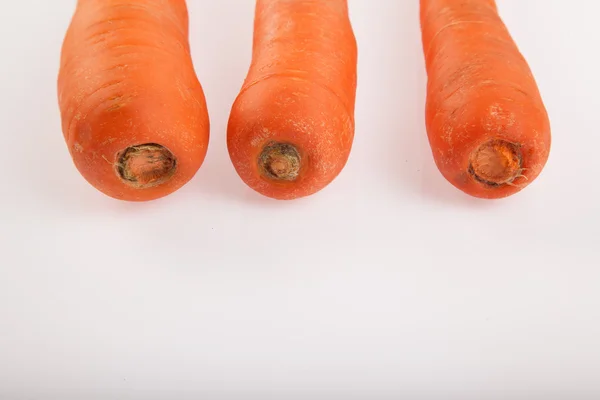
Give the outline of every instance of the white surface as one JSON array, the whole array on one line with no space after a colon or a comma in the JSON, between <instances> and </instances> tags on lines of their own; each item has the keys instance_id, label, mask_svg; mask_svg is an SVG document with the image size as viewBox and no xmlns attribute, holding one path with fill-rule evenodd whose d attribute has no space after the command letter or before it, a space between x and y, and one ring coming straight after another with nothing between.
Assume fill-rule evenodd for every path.
<instances>
[{"instance_id":1,"label":"white surface","mask_svg":"<svg viewBox=\"0 0 600 400\"><path fill-rule=\"evenodd\" d=\"M125 204L103 196L84 181L73 167L61 134L55 88L60 45L75 3L71 0L22 0L2 3L0 85L0 123L3 143L0 224L0 400L274 399L575 400L600 399L600 203L598 150L600 146L598 3L586 0L500 0L501 12L536 75L553 124L553 147L549 164L538 180L522 193L502 201L473 200L451 187L436 170L426 141L423 112L425 81L416 0L351 0L353 21L360 48L356 143L347 168L335 182L316 196L295 202L276 202L260 197L239 181L226 153L225 130L229 109L249 66L253 3L249 0L189 1L194 60L207 97L212 126L209 154L197 177L177 194L149 204Z\"/></svg>"}]
</instances>

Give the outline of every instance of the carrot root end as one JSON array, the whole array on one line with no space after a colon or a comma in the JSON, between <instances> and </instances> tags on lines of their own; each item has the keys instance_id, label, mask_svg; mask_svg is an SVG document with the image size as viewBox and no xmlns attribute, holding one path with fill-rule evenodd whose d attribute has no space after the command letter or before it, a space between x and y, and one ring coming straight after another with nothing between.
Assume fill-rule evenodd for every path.
<instances>
[{"instance_id":1,"label":"carrot root end","mask_svg":"<svg viewBox=\"0 0 600 400\"><path fill-rule=\"evenodd\" d=\"M176 157L166 148L158 144L148 143L129 147L119 154L116 167L118 175L125 183L136 188L143 189L157 186L168 181L175 173L177 166Z\"/></svg>"},{"instance_id":2,"label":"carrot root end","mask_svg":"<svg viewBox=\"0 0 600 400\"><path fill-rule=\"evenodd\" d=\"M502 140L495 139L485 143L478 148L471 154L469 168L469 173L478 181L491 187L496 187L504 185L512 185L514 180L523 176L522 157L520 149L520 145Z\"/></svg>"},{"instance_id":3,"label":"carrot root end","mask_svg":"<svg viewBox=\"0 0 600 400\"><path fill-rule=\"evenodd\" d=\"M259 156L258 163L261 174L268 179L282 181L293 181L297 179L299 175L301 167L301 157L296 147L288 143L270 142L263 149Z\"/></svg>"}]
</instances>

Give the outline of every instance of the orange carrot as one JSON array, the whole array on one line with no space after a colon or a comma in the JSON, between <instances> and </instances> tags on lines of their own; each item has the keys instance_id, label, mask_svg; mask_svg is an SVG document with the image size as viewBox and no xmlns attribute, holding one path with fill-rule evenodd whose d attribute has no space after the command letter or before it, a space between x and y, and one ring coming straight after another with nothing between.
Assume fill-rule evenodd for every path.
<instances>
[{"instance_id":1,"label":"orange carrot","mask_svg":"<svg viewBox=\"0 0 600 400\"><path fill-rule=\"evenodd\" d=\"M426 122L429 140L437 166L446 179L458 188L471 195L484 198L501 198L519 191L538 176L547 161L551 144L550 127L547 114L532 73L498 14L494 0L421 0L421 29L428 76Z\"/></svg>"},{"instance_id":2,"label":"orange carrot","mask_svg":"<svg viewBox=\"0 0 600 400\"><path fill-rule=\"evenodd\" d=\"M209 139L209 123L204 95L193 68L188 40L188 16L185 0L78 0L77 7L64 41L58 83L58 90L63 132L74 163L86 180L102 192L117 199L140 201L156 199L177 190L194 176L204 160Z\"/></svg>"},{"instance_id":3,"label":"orange carrot","mask_svg":"<svg viewBox=\"0 0 600 400\"><path fill-rule=\"evenodd\" d=\"M240 177L252 188L264 195L278 199L292 199L313 194L329 184L342 170L349 156L354 134L354 116L357 58L356 42L349 19L347 0L257 0L256 7L252 64L241 91L232 108L228 129L228 147L231 159Z\"/></svg>"}]
</instances>

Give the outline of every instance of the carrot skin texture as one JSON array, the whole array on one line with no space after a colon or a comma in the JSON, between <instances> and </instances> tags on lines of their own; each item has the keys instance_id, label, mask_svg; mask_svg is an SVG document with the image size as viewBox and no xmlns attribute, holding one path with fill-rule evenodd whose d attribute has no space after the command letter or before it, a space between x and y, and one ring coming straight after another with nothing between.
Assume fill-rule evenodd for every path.
<instances>
[{"instance_id":1,"label":"carrot skin texture","mask_svg":"<svg viewBox=\"0 0 600 400\"><path fill-rule=\"evenodd\" d=\"M447 180L465 193L482 198L502 198L516 193L534 180L541 172L548 158L551 144L550 123L535 80L526 61L520 52L500 17L494 0L421 0L421 29L428 79L427 89L426 124L429 140L437 167ZM522 171L510 182L491 185L475 178L470 164L473 154L483 145L493 140L502 141L518 148Z\"/></svg>"},{"instance_id":2,"label":"carrot skin texture","mask_svg":"<svg viewBox=\"0 0 600 400\"><path fill-rule=\"evenodd\" d=\"M357 77L357 53L356 42L349 18L347 0L257 0L256 5L252 62L240 93L233 105L228 126L228 150L237 172L246 184L263 195L277 199L292 199L310 195L324 188L341 172L350 154L354 133L354 112ZM264 148L273 143L291 144L299 154L301 166L294 180L271 180L262 172L258 161Z\"/></svg>"},{"instance_id":3,"label":"carrot skin texture","mask_svg":"<svg viewBox=\"0 0 600 400\"><path fill-rule=\"evenodd\" d=\"M100 191L116 199L132 201L145 201L160 198L177 190L193 177L203 162L207 149L209 137L209 122L203 90L197 78L192 64L188 39L188 15L185 0L79 0L63 44L58 82L58 93L63 133L70 153L76 166L85 179ZM119 172L121 159L126 149L146 144L158 144L172 154L173 172L161 183L144 186L123 179Z\"/></svg>"}]
</instances>

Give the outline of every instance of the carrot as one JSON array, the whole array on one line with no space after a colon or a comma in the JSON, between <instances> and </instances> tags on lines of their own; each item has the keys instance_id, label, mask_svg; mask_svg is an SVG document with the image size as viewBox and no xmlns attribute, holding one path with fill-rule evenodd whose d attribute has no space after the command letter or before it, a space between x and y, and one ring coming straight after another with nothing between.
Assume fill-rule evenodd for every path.
<instances>
[{"instance_id":1,"label":"carrot","mask_svg":"<svg viewBox=\"0 0 600 400\"><path fill-rule=\"evenodd\" d=\"M63 44L58 82L58 94L64 136L75 165L86 180L99 190L114 198L132 201L152 200L166 195L178 189L193 177L204 160L209 138L209 123L204 95L193 68L188 40L188 15L185 0L79 0Z\"/></svg>"},{"instance_id":2,"label":"carrot","mask_svg":"<svg viewBox=\"0 0 600 400\"><path fill-rule=\"evenodd\" d=\"M449 182L461 190L473 196L484 198L500 198L516 193L537 177L547 161L551 140L549 120L537 86L529 67L499 16L494 0L421 0L421 30L428 77L426 115L426 124L429 140L437 167Z\"/></svg>"},{"instance_id":3,"label":"carrot","mask_svg":"<svg viewBox=\"0 0 600 400\"><path fill-rule=\"evenodd\" d=\"M328 185L342 170L349 156L354 134L354 116L357 58L356 42L349 18L347 0L257 0L256 7L252 63L240 93L233 105L228 126L228 147L231 159L238 173L245 183L263 195L278 199L293 199L313 194Z\"/></svg>"}]
</instances>

